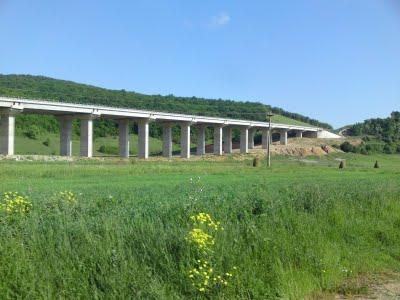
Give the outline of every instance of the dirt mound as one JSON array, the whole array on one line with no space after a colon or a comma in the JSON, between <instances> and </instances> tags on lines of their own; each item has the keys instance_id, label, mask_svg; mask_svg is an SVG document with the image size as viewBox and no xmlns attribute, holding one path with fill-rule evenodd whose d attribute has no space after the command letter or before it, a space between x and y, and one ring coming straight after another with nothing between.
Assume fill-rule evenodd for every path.
<instances>
[{"instance_id":1,"label":"dirt mound","mask_svg":"<svg viewBox=\"0 0 400 300\"><path fill-rule=\"evenodd\" d=\"M271 146L271 153L273 154L295 156L303 157L310 156L322 156L330 153L341 152L341 150L332 146L333 145L342 143L345 139L333 139L335 140L323 139L325 140L310 138L290 138L288 141L288 145L282 145L278 142L274 142ZM256 156L260 156L265 155L266 150L262 148L260 144L256 144L254 149L249 149L250 153ZM240 143L233 143L232 145L233 153L236 154L240 153ZM206 154L213 154L213 144L208 144L206 147Z\"/></svg>"},{"instance_id":2,"label":"dirt mound","mask_svg":"<svg viewBox=\"0 0 400 300\"><path fill-rule=\"evenodd\" d=\"M304 157L313 155L314 156L320 156L325 155L331 153L341 151L329 146L325 145L317 146L306 146L308 147L293 145L284 146L278 145L272 145L271 148L271 153L283 155L298 156Z\"/></svg>"}]
</instances>

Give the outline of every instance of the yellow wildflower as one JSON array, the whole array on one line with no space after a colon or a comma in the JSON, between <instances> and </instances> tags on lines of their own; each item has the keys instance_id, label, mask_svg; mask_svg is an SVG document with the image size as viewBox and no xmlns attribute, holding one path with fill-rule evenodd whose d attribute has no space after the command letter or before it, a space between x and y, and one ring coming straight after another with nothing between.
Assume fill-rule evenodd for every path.
<instances>
[{"instance_id":1,"label":"yellow wildflower","mask_svg":"<svg viewBox=\"0 0 400 300\"><path fill-rule=\"evenodd\" d=\"M32 205L30 201L28 201L27 197L25 197L21 195L17 192L7 192L3 194L2 204L0 201L0 210L2 210L9 214L18 213L28 213L32 207Z\"/></svg>"}]
</instances>

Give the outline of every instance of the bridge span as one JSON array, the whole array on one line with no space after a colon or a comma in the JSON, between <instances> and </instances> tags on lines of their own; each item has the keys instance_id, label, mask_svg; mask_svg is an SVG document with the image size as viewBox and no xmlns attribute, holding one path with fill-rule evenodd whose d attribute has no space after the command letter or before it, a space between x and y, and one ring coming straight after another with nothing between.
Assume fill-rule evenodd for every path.
<instances>
[{"instance_id":1,"label":"bridge span","mask_svg":"<svg viewBox=\"0 0 400 300\"><path fill-rule=\"evenodd\" d=\"M191 115L132 109L68 103L4 97L0 97L0 155L14 155L15 116L20 113L54 115L60 123L60 156L72 156L72 121L80 118L80 155L84 157L93 157L93 120L99 118L114 120L118 122L119 134L119 153L121 157L129 157L129 127L131 122L136 122L138 126L138 157L145 159L149 157L149 122L160 122L163 129L163 157L172 157L172 125L179 124L181 129L181 158L190 158L191 152L190 130L192 126L197 126L197 144L196 155L205 155L205 127L214 127L214 154L232 153L232 128L240 129L240 153L248 153L249 149L254 148L254 136L257 130L262 131L262 147L267 148L269 136L269 123L263 122ZM287 145L288 131L294 131L296 136L300 138L304 136L316 138L334 138L338 136L320 128L308 126L299 126L275 123L271 123L271 131L280 133L280 144Z\"/></svg>"}]
</instances>

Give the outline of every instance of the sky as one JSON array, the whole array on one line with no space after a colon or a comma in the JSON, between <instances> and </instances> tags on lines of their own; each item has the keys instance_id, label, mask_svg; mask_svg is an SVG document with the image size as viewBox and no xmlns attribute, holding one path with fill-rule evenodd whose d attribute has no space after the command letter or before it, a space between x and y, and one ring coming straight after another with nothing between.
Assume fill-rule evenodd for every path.
<instances>
[{"instance_id":1,"label":"sky","mask_svg":"<svg viewBox=\"0 0 400 300\"><path fill-rule=\"evenodd\" d=\"M187 1L169 0L116 0L112 1L76 0L61 1L47 0L0 0L0 73L41 75L114 89L122 89L148 94L191 96L262 102L330 123L336 128L374 117L386 117L394 110L400 110L400 0L256 0L252 1L220 0Z\"/></svg>"}]
</instances>

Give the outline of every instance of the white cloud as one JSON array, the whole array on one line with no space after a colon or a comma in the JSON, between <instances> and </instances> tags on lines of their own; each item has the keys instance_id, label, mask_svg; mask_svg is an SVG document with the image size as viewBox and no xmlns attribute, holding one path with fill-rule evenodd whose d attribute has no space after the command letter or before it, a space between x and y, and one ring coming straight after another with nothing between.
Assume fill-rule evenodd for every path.
<instances>
[{"instance_id":1,"label":"white cloud","mask_svg":"<svg viewBox=\"0 0 400 300\"><path fill-rule=\"evenodd\" d=\"M214 27L217 27L227 25L230 21L231 19L228 13L224 12L222 12L217 15L212 17L211 22L210 20L210 25Z\"/></svg>"}]
</instances>

